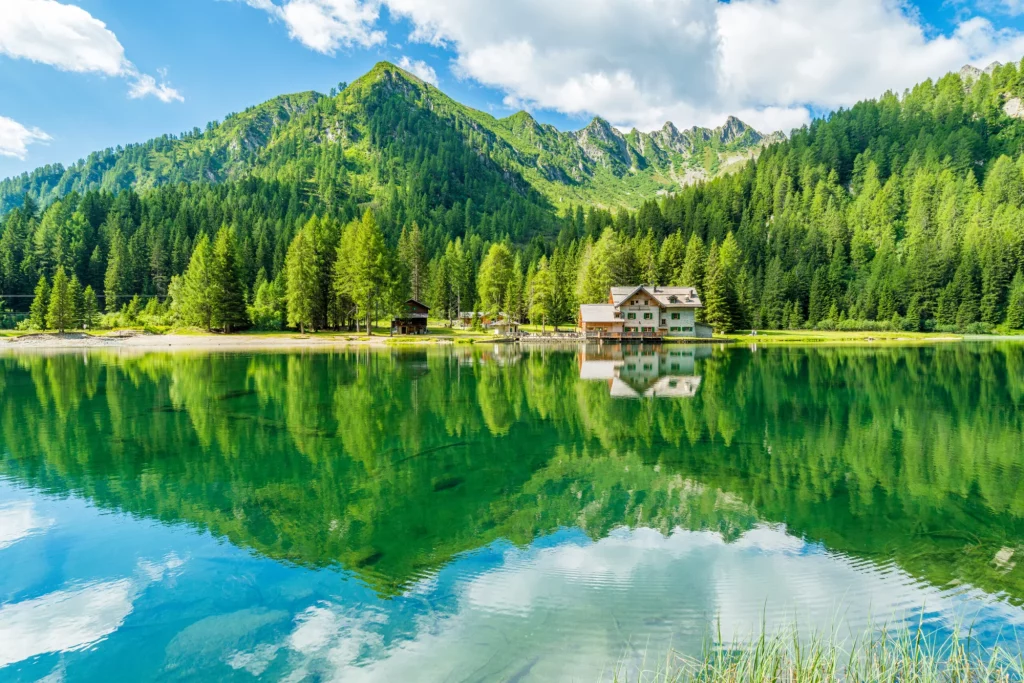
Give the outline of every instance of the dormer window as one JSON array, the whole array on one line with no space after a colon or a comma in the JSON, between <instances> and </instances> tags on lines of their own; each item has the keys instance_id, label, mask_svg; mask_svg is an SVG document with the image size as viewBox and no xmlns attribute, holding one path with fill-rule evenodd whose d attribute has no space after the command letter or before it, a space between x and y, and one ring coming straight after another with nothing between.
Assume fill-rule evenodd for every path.
<instances>
[{"instance_id":1,"label":"dormer window","mask_svg":"<svg viewBox=\"0 0 1024 683\"><path fill-rule=\"evenodd\" d=\"M669 302L674 304L679 303L679 300L677 296L673 295L669 297Z\"/></svg>"}]
</instances>

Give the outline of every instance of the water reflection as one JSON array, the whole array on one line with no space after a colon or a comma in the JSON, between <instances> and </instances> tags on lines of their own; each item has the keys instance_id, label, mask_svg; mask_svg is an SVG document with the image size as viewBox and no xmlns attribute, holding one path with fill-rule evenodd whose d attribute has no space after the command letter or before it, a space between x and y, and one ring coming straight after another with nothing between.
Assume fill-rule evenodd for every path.
<instances>
[{"instance_id":1,"label":"water reflection","mask_svg":"<svg viewBox=\"0 0 1024 683\"><path fill-rule=\"evenodd\" d=\"M0 479L0 629L0 678L34 680L67 663L69 680L98 680L116 664L135 680L242 676L371 679L596 678L616 661L637 659L645 647L697 647L710 621L721 618L725 635L745 635L762 623L860 627L871 617L916 616L940 633L965 616L989 642L1020 621L1024 576L1018 562L1024 531L1020 436L1024 429L1024 347L1011 345L861 349L643 349L585 349L583 353L499 345L480 349L302 354L18 356L0 357ZM640 397L666 377L694 378L698 387L682 400L619 400L606 381L591 379L604 366ZM85 604L93 618L62 632L53 625Z\"/></svg>"},{"instance_id":2,"label":"water reflection","mask_svg":"<svg viewBox=\"0 0 1024 683\"><path fill-rule=\"evenodd\" d=\"M671 347L628 345L605 345L587 344L580 349L580 379L585 380L598 380L607 382L610 395L615 398L693 398L700 387L701 377L695 374L696 358L709 358L713 349L709 346Z\"/></svg>"}]
</instances>

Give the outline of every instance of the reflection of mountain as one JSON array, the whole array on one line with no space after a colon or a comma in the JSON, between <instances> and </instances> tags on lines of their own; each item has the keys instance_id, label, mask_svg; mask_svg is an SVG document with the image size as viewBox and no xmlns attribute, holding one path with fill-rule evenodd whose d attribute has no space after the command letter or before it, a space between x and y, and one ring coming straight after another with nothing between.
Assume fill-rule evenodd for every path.
<instances>
[{"instance_id":1,"label":"reflection of mountain","mask_svg":"<svg viewBox=\"0 0 1024 683\"><path fill-rule=\"evenodd\" d=\"M909 572L941 586L955 580L1024 600L1024 563L992 561L1024 545L1024 465L1020 448L1024 418L1024 347L952 345L936 348L728 349L680 363L680 375L703 378L694 398L682 401L617 401L602 382L582 381L576 355L535 348L513 362L493 363L474 349L409 355L359 350L334 354L11 356L0 358L0 475L47 492L82 496L98 506L204 529L273 558L315 567L341 565L389 596L457 555L503 537L521 545L560 527L577 526L599 539L618 526L711 530L733 539L760 520L785 523L792 533L841 552L882 562L894 560Z\"/></svg>"},{"instance_id":2,"label":"reflection of mountain","mask_svg":"<svg viewBox=\"0 0 1024 683\"><path fill-rule=\"evenodd\" d=\"M711 348L706 346L685 346L663 347L659 346L587 345L580 352L580 378L584 380L600 380L608 383L610 396L617 398L691 398L695 396L702 380L695 370L696 359L711 356Z\"/></svg>"}]
</instances>

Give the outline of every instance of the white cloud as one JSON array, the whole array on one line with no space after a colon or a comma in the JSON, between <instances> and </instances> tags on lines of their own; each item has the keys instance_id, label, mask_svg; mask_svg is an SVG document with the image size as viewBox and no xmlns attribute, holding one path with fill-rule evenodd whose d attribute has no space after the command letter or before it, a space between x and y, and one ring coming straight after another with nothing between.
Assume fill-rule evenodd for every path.
<instances>
[{"instance_id":1,"label":"white cloud","mask_svg":"<svg viewBox=\"0 0 1024 683\"><path fill-rule=\"evenodd\" d=\"M81 73L94 73L127 79L130 83L130 96L134 98L152 95L165 102L183 101L183 97L164 80L158 85L153 77L142 73L126 58L124 49L113 32L101 21L79 7L50 0L3 0L3 19L0 23L0 54L16 59L24 59L52 66L60 70Z\"/></svg>"},{"instance_id":2,"label":"white cloud","mask_svg":"<svg viewBox=\"0 0 1024 683\"><path fill-rule=\"evenodd\" d=\"M83 649L116 631L133 608L134 586L129 579L90 584L74 590L60 590L37 598L3 606L0 610L0 668L48 652L63 652Z\"/></svg>"},{"instance_id":3,"label":"white cloud","mask_svg":"<svg viewBox=\"0 0 1024 683\"><path fill-rule=\"evenodd\" d=\"M180 573L185 561L171 553L159 562L139 561L137 576L91 583L55 591L38 597L0 606L0 668L46 653L84 650L118 630L134 608L134 601L149 584Z\"/></svg>"},{"instance_id":4,"label":"white cloud","mask_svg":"<svg viewBox=\"0 0 1024 683\"><path fill-rule=\"evenodd\" d=\"M409 40L447 46L455 52L455 73L507 92L506 104L554 109L569 114L600 114L623 128L653 129L670 119L681 125L719 125L727 114L735 114L763 130L786 129L809 122L811 109L843 107L893 88L899 91L929 77L938 77L969 62L984 65L993 60L1017 59L1024 50L1024 38L1018 31L996 30L988 20L977 17L964 19L950 36L930 36L918 16L896 0L734 0L726 4L710 0L565 0L558 2L507 0L499 4L467 0L383 0L392 13L409 19L414 28Z\"/></svg>"},{"instance_id":5,"label":"white cloud","mask_svg":"<svg viewBox=\"0 0 1024 683\"><path fill-rule=\"evenodd\" d=\"M272 18L282 21L287 27L290 36L312 50L325 54L333 54L341 47L369 47L386 42L386 33L373 28L379 18L379 5L376 1L350 0L287 0L280 5L270 0L243 0L250 6L268 12Z\"/></svg>"},{"instance_id":6,"label":"white cloud","mask_svg":"<svg viewBox=\"0 0 1024 683\"><path fill-rule=\"evenodd\" d=\"M14 157L20 159L25 159L27 152L27 148L30 144L49 141L51 137L37 127L29 128L7 117L0 116L0 157ZM4 547L3 542L3 533L0 531L0 548Z\"/></svg>"},{"instance_id":7,"label":"white cloud","mask_svg":"<svg viewBox=\"0 0 1024 683\"><path fill-rule=\"evenodd\" d=\"M606 678L611 669L639 664L645 653L661 656L671 648L688 655L701 652L707 627L719 623L724 641L744 642L763 627L780 631L798 624L803 635L826 633L842 619L845 634L859 635L871 622L897 626L904 617L914 626L924 606L933 626L974 623L1012 629L1024 626L1024 617L1018 608L962 588L945 591L918 580L895 566L882 566L830 552L787 533L784 527L762 525L748 531L733 544L714 532L676 530L667 537L652 529L618 529L599 541L540 542L526 548L510 548L497 566L458 572L457 581L429 579L430 590L411 589L417 609L398 601L373 609L359 602L321 602L297 614L289 636L228 657L232 667L263 673L267 659L286 651L293 681L318 675L329 680L357 681L443 679L470 670L483 680L596 680ZM622 669L621 678L639 678Z\"/></svg>"},{"instance_id":8,"label":"white cloud","mask_svg":"<svg viewBox=\"0 0 1024 683\"><path fill-rule=\"evenodd\" d=\"M398 66L424 81L437 86L438 84L438 77L434 68L422 60L412 60L407 56L403 56L398 63Z\"/></svg>"},{"instance_id":9,"label":"white cloud","mask_svg":"<svg viewBox=\"0 0 1024 683\"><path fill-rule=\"evenodd\" d=\"M163 79L159 84L154 77L146 74L139 74L133 84L132 82L129 92L129 97L133 99L143 98L150 95L155 97L163 102L168 103L174 101L184 102L184 99L177 90L173 88Z\"/></svg>"},{"instance_id":10,"label":"white cloud","mask_svg":"<svg viewBox=\"0 0 1024 683\"><path fill-rule=\"evenodd\" d=\"M32 501L21 501L11 504L0 506L0 551L21 540L43 532L55 524L53 519L39 516ZM11 122L20 127L21 125L0 116L0 155L4 155L4 130L5 122ZM35 135L46 135L39 131ZM32 131L26 131L31 135Z\"/></svg>"}]
</instances>

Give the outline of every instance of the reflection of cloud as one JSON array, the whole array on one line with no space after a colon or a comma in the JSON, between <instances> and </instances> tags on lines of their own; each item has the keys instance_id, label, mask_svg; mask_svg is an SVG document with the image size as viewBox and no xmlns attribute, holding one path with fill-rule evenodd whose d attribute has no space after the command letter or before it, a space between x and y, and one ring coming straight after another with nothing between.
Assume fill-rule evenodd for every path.
<instances>
[{"instance_id":1,"label":"reflection of cloud","mask_svg":"<svg viewBox=\"0 0 1024 683\"><path fill-rule=\"evenodd\" d=\"M134 587L131 580L121 580L95 583L73 590L63 590L0 608L0 668L44 653L80 650L91 645L117 630L133 607Z\"/></svg>"},{"instance_id":2,"label":"reflection of cloud","mask_svg":"<svg viewBox=\"0 0 1024 683\"><path fill-rule=\"evenodd\" d=\"M53 519L41 517L36 511L32 502L28 501L20 502L0 507L0 551L19 541L36 534L44 532L55 524Z\"/></svg>"},{"instance_id":3,"label":"reflection of cloud","mask_svg":"<svg viewBox=\"0 0 1024 683\"><path fill-rule=\"evenodd\" d=\"M161 563L139 562L140 573L137 578L95 582L73 588L55 591L39 597L0 606L0 668L46 653L76 651L89 647L117 630L132 611L135 598L147 584L161 579L181 566L184 562L172 553Z\"/></svg>"},{"instance_id":4,"label":"reflection of cloud","mask_svg":"<svg viewBox=\"0 0 1024 683\"><path fill-rule=\"evenodd\" d=\"M723 637L745 639L764 624L770 629L787 628L798 622L803 633L826 631L837 625L837 614L855 634L872 622L915 616L924 605L937 626L948 627L976 605L980 597L942 591L891 566L879 566L832 553L787 533L784 526L761 525L731 544L715 533L678 530L666 537L652 529L618 530L595 543L579 537L565 538L557 546L543 540L527 548L505 551L500 566L481 572L465 572L458 562L429 580L437 601L416 586L406 594L442 609L418 614L408 621L409 604L393 603L394 611L367 610L365 604L322 603L299 614L290 634L275 647L287 653L296 680L312 672L324 672L325 680L445 680L470 671L483 680L520 677L524 680L599 679L602 671L627 659L673 647L688 652L699 651L708 626L718 619ZM988 623L1024 624L1022 610L999 603L987 605Z\"/></svg>"}]
</instances>

